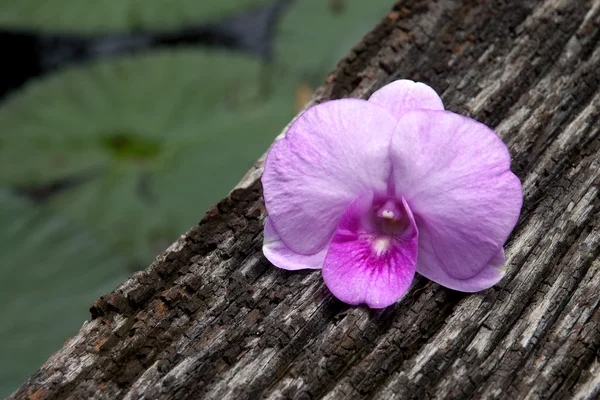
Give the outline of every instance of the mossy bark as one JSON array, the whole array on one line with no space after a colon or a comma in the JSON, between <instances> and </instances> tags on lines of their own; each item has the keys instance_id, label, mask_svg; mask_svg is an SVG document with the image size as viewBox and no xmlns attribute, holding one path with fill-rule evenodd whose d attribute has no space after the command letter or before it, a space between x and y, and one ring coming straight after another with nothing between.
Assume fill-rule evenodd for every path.
<instances>
[{"instance_id":1,"label":"mossy bark","mask_svg":"<svg viewBox=\"0 0 600 400\"><path fill-rule=\"evenodd\" d=\"M260 159L233 192L144 270L92 304L90 321L13 394L12 398L73 398L130 399L205 398L209 399L312 398L597 398L600 394L600 365L597 360L600 343L600 197L600 1L550 0L541 1L459 0L430 1L406 0L400 2L333 71L312 102L352 96L363 98L393 79L406 78L427 82L441 94L447 109L472 117L494 128L507 144L513 157L513 171L522 179L525 205L518 224L506 246L508 273L499 285L477 294L452 292L419 276L400 303L380 311L348 306L331 297L318 271L288 272L272 267L260 252L265 211L259 179L262 166Z\"/></svg>"}]
</instances>

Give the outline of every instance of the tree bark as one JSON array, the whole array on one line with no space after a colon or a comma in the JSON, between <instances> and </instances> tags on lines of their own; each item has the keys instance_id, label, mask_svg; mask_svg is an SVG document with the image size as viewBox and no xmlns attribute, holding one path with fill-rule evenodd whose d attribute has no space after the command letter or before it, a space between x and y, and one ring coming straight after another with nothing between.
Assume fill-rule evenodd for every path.
<instances>
[{"instance_id":1,"label":"tree bark","mask_svg":"<svg viewBox=\"0 0 600 400\"><path fill-rule=\"evenodd\" d=\"M397 304L380 311L346 305L333 298L324 285L319 271L290 272L274 268L260 253L265 212L259 177L263 167L260 159L234 191L143 271L138 273L91 305L91 319L14 394L12 398L154 399L361 398L598 398L600 394L600 365L597 358L600 347L600 236L599 229L600 201L600 0L491 1L473 0L403 0L339 64L313 98L312 103L344 97L364 97L398 77L424 81L439 91L448 109L472 117L494 128L511 150L514 171L524 184L524 205L518 225L506 244L508 274L497 286L476 294L457 293L418 276L408 294Z\"/></svg>"}]
</instances>

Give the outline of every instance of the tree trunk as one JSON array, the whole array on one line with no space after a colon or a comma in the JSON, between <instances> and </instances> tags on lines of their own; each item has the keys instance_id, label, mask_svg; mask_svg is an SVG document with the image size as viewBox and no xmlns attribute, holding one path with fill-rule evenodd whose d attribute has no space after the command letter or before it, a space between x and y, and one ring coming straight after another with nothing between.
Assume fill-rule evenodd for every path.
<instances>
[{"instance_id":1,"label":"tree trunk","mask_svg":"<svg viewBox=\"0 0 600 400\"><path fill-rule=\"evenodd\" d=\"M49 398L156 399L179 398L236 399L277 398L507 398L597 398L600 394L600 366L597 357L600 346L600 240L599 225L600 205L600 0L493 0L404 0L342 61L313 98L313 103L343 97L365 97L393 79L406 78L427 82L441 94L447 109L472 117L494 128L507 144L513 157L513 169L524 185L524 205L520 220L506 247L508 274L497 286L476 294L457 293L418 276L408 294L397 304L380 311L346 305L333 298L324 285L319 271L290 272L274 268L260 253L265 212L259 178L263 166L260 160L235 190L147 268L95 302L91 308L92 318L11 397L40 399Z\"/></svg>"}]
</instances>

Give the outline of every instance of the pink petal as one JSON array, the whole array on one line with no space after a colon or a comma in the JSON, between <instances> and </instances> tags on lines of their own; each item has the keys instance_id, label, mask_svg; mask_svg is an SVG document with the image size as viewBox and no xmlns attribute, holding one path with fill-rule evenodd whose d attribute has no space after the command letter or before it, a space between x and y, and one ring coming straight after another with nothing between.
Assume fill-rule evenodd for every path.
<instances>
[{"instance_id":1,"label":"pink petal","mask_svg":"<svg viewBox=\"0 0 600 400\"><path fill-rule=\"evenodd\" d=\"M312 254L322 249L331 239L341 215L353 199L366 190L384 194L387 190L388 179L391 171L391 162L389 158L389 142L397 120L385 109L363 100L345 99L328 102L312 107L300 116L291 126L285 138L274 144L267 157L262 180L266 206L271 222L287 246L296 253Z\"/></svg>"},{"instance_id":2,"label":"pink petal","mask_svg":"<svg viewBox=\"0 0 600 400\"><path fill-rule=\"evenodd\" d=\"M329 247L328 245L318 252L311 255L305 255L293 252L281 240L278 234L268 219L266 220L264 232L263 251L266 258L274 265L280 268L288 270L313 269L318 269L322 268Z\"/></svg>"},{"instance_id":3,"label":"pink petal","mask_svg":"<svg viewBox=\"0 0 600 400\"><path fill-rule=\"evenodd\" d=\"M425 84L408 80L397 80L383 87L374 93L369 99L369 101L382 106L386 108L394 114L394 116L399 117L404 113L411 110L421 109L440 110L444 110L443 104L440 98L434 90Z\"/></svg>"},{"instance_id":4,"label":"pink petal","mask_svg":"<svg viewBox=\"0 0 600 400\"><path fill-rule=\"evenodd\" d=\"M339 299L350 304L365 304L373 308L383 308L395 303L405 294L414 278L418 243L418 232L408 205L404 201L404 207L411 224L410 236L399 237L383 237L372 231L372 225L365 216L372 212L373 192L366 192L351 203L343 215L331 243L322 271L324 281L333 294Z\"/></svg>"},{"instance_id":5,"label":"pink petal","mask_svg":"<svg viewBox=\"0 0 600 400\"><path fill-rule=\"evenodd\" d=\"M428 230L421 225L419 228L419 254L417 270L420 274L437 283L445 287L455 290L465 292L477 292L491 287L498 283L504 276L506 271L504 266L505 260L503 250L498 251L484 267L472 277L465 279L460 279L450 276L444 269L439 267Z\"/></svg>"},{"instance_id":6,"label":"pink petal","mask_svg":"<svg viewBox=\"0 0 600 400\"><path fill-rule=\"evenodd\" d=\"M483 271L502 246L517 222L522 204L522 193L520 181L510 170L510 156L506 146L490 128L469 118L445 111L418 110L406 113L399 120L391 147L394 183L397 197L404 196L415 216L419 231L423 233L420 243L417 271L443 284L441 277L447 276L462 280L472 278Z\"/></svg>"}]
</instances>

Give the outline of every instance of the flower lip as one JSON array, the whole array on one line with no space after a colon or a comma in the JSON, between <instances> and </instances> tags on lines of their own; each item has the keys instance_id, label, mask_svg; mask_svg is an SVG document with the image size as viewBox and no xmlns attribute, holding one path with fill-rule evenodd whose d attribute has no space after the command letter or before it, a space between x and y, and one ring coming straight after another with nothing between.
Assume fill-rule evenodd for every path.
<instances>
[{"instance_id":1,"label":"flower lip","mask_svg":"<svg viewBox=\"0 0 600 400\"><path fill-rule=\"evenodd\" d=\"M412 214L405 200L386 199L383 204L373 200L373 192L366 192L354 200L345 211L334 235L323 268L323 277L326 284L335 296L350 304L360 304L364 303L373 308L382 308L394 303L406 293L414 277L418 247L418 231ZM389 210L393 207L396 213L403 216L399 220L382 216L377 215Z\"/></svg>"}]
</instances>

